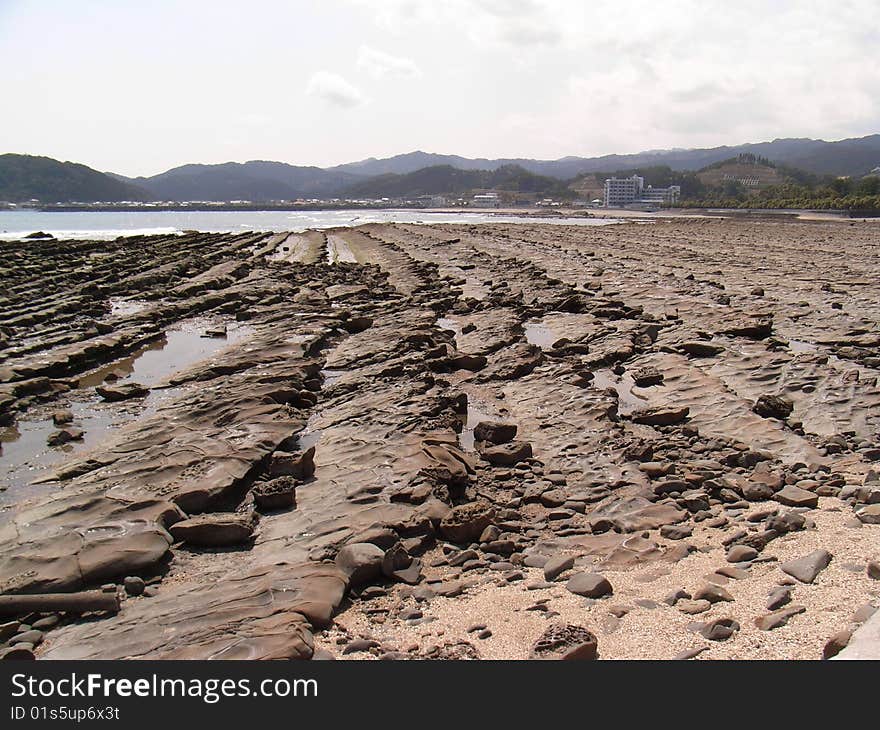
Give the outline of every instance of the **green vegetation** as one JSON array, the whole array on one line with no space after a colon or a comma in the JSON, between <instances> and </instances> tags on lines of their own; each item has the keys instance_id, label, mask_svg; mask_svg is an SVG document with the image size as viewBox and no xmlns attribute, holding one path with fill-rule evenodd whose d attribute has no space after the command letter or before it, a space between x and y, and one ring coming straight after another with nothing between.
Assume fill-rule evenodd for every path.
<instances>
[{"instance_id":1,"label":"green vegetation","mask_svg":"<svg viewBox=\"0 0 880 730\"><path fill-rule=\"evenodd\" d=\"M758 190L749 190L736 181L727 181L723 187L704 191L701 195L683 195L679 205L683 207L714 207L737 208L859 210L880 210L880 176L867 176L860 179L846 178L818 178L801 172L798 176L786 175L789 181L781 185L774 185Z\"/></svg>"},{"instance_id":2,"label":"green vegetation","mask_svg":"<svg viewBox=\"0 0 880 730\"><path fill-rule=\"evenodd\" d=\"M557 179L534 174L517 165L505 165L495 170L462 170L446 164L424 168L407 174L391 174L380 175L349 187L344 194L348 197L366 197L370 198L415 196L440 194L459 195L468 194L476 190L492 190L560 199L572 199L577 195L565 182Z\"/></svg>"},{"instance_id":3,"label":"green vegetation","mask_svg":"<svg viewBox=\"0 0 880 730\"><path fill-rule=\"evenodd\" d=\"M11 154L2 154L0 158L0 200L18 203L36 199L43 203L78 202L94 202L141 201L151 199L146 191L80 164L61 162L45 157Z\"/></svg>"}]
</instances>

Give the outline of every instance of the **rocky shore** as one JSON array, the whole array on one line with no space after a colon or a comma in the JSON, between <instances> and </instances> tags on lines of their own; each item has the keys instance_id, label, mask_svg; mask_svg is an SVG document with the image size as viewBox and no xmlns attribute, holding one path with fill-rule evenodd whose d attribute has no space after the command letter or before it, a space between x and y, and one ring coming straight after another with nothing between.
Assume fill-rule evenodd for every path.
<instances>
[{"instance_id":1,"label":"rocky shore","mask_svg":"<svg viewBox=\"0 0 880 730\"><path fill-rule=\"evenodd\" d=\"M880 230L866 223L679 219L592 227L531 224L435 225L377 224L325 231L132 237L110 241L0 241L0 430L0 655L10 658L671 659L819 659L837 654L880 604L880 300L876 293Z\"/></svg>"}]
</instances>

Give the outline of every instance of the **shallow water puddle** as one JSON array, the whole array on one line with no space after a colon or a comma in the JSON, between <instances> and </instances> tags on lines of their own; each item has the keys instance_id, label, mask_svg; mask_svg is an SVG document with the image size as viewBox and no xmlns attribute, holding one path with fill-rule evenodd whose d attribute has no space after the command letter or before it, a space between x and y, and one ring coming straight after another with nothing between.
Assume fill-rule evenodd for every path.
<instances>
[{"instance_id":1,"label":"shallow water puddle","mask_svg":"<svg viewBox=\"0 0 880 730\"><path fill-rule=\"evenodd\" d=\"M601 369L594 372L593 387L599 390L605 390L612 387L618 394L618 414L627 415L646 406L647 399L633 392L635 385L631 376L625 373L622 377L615 376L610 369Z\"/></svg>"},{"instance_id":2,"label":"shallow water puddle","mask_svg":"<svg viewBox=\"0 0 880 730\"><path fill-rule=\"evenodd\" d=\"M319 372L323 378L323 386L326 387L330 386L345 375L351 372L350 370L344 370L324 369Z\"/></svg>"},{"instance_id":3,"label":"shallow water puddle","mask_svg":"<svg viewBox=\"0 0 880 730\"><path fill-rule=\"evenodd\" d=\"M528 322L523 325L525 337L530 344L535 345L543 349L551 349L554 342L556 342L559 338L552 330L541 322Z\"/></svg>"},{"instance_id":4,"label":"shallow water puddle","mask_svg":"<svg viewBox=\"0 0 880 730\"><path fill-rule=\"evenodd\" d=\"M462 332L462 328L461 324L454 320L442 317L436 320L435 324L442 329L453 333L453 339L457 347L457 338Z\"/></svg>"},{"instance_id":5,"label":"shallow water puddle","mask_svg":"<svg viewBox=\"0 0 880 730\"><path fill-rule=\"evenodd\" d=\"M488 409L488 407L484 404L469 398L468 400L467 413L461 416L463 428L458 437L459 445L462 450L471 452L475 449L474 429L476 425L483 421L492 421L497 419Z\"/></svg>"},{"instance_id":6,"label":"shallow water puddle","mask_svg":"<svg viewBox=\"0 0 880 730\"><path fill-rule=\"evenodd\" d=\"M146 309L151 306L150 302L134 299L127 299L119 297L112 297L109 301L111 306L111 310L109 314L111 317L124 316L138 313Z\"/></svg>"},{"instance_id":7,"label":"shallow water puddle","mask_svg":"<svg viewBox=\"0 0 880 730\"><path fill-rule=\"evenodd\" d=\"M807 352L811 353L819 350L818 346L812 343L791 339L788 342L788 346L791 351L796 353Z\"/></svg>"},{"instance_id":8,"label":"shallow water puddle","mask_svg":"<svg viewBox=\"0 0 880 730\"><path fill-rule=\"evenodd\" d=\"M229 322L226 337L206 338L202 336L207 328L218 326L218 321L200 318L179 324L160 338L131 356L99 368L78 380L79 390L74 392L70 400L41 408L43 418L21 418L16 425L0 430L0 487L7 487L8 491L0 492L0 504L15 502L17 488L27 486L72 455L90 450L100 444L110 433L141 415L150 413L180 389L165 389L153 391L145 398L115 403L105 403L91 389L104 382L108 374L115 373L118 377L114 383L136 382L149 387L157 386L172 374L206 359L249 335L252 328ZM73 411L74 419L70 426L84 431L83 438L57 447L49 446L47 442L50 435L62 428L52 423L51 412L65 409ZM34 493L29 488L28 496Z\"/></svg>"}]
</instances>

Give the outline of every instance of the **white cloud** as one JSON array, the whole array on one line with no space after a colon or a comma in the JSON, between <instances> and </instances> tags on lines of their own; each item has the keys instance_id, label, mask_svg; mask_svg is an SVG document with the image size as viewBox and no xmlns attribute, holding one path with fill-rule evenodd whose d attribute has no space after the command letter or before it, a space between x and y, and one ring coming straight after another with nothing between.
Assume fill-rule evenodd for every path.
<instances>
[{"instance_id":1,"label":"white cloud","mask_svg":"<svg viewBox=\"0 0 880 730\"><path fill-rule=\"evenodd\" d=\"M457 37L461 33L478 45L489 44L510 47L551 46L564 40L565 0L444 0L440 2L433 0L351 0L355 4L369 8L379 27L404 36L415 27L435 28L440 25L453 26Z\"/></svg>"},{"instance_id":2,"label":"white cloud","mask_svg":"<svg viewBox=\"0 0 880 730\"><path fill-rule=\"evenodd\" d=\"M359 89L354 86L340 75L325 71L318 71L311 76L306 88L306 94L322 99L333 105L345 108L352 108L365 103L366 99Z\"/></svg>"},{"instance_id":3,"label":"white cloud","mask_svg":"<svg viewBox=\"0 0 880 730\"><path fill-rule=\"evenodd\" d=\"M388 78L412 79L422 76L421 71L414 61L408 58L394 56L367 46L361 46L358 53L357 68L377 79Z\"/></svg>"}]
</instances>

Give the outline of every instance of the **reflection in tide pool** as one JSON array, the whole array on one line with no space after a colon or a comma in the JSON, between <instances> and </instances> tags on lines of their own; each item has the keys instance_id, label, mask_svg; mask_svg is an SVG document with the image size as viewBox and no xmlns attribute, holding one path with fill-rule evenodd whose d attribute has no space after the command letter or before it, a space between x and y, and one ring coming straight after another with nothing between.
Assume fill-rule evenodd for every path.
<instances>
[{"instance_id":1,"label":"reflection in tide pool","mask_svg":"<svg viewBox=\"0 0 880 730\"><path fill-rule=\"evenodd\" d=\"M49 470L71 455L88 451L99 445L109 434L138 416L153 411L169 398L178 393L179 389L152 390L146 398L112 404L103 402L92 390L110 376L115 385L134 381L152 388L161 385L169 376L206 359L248 336L251 328L233 323L229 323L226 338L206 338L202 336L207 326L217 326L217 320L198 319L182 323L169 330L165 335L130 356L101 367L79 378L77 389L66 402L42 407L29 418L27 413L14 425L0 430L2 449L0 453L0 487L7 487L6 491L0 493L0 505L17 501L18 490L49 474ZM81 440L71 441L60 447L50 447L47 442L49 436L60 429L53 422L51 413L68 408L75 417L70 426L84 432ZM37 487L28 487L27 496L35 495Z\"/></svg>"}]
</instances>

